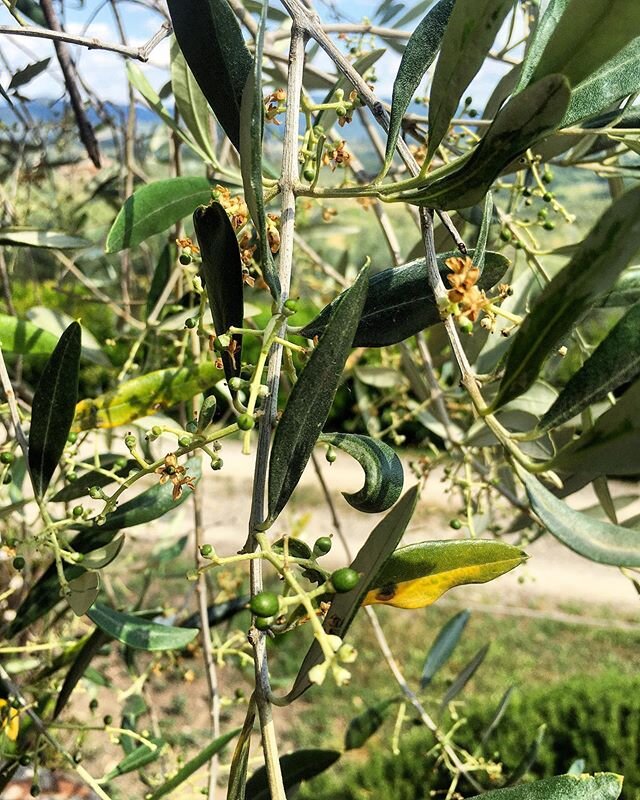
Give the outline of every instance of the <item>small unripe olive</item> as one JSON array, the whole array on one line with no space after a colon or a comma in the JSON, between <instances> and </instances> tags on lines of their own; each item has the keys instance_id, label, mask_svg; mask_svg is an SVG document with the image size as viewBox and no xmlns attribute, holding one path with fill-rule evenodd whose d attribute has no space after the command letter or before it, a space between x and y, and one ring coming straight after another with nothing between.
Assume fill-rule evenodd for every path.
<instances>
[{"instance_id":1,"label":"small unripe olive","mask_svg":"<svg viewBox=\"0 0 640 800\"><path fill-rule=\"evenodd\" d=\"M500 232L500 239L503 241L508 242L510 241L512 237L510 231L506 229L502 229Z\"/></svg>"},{"instance_id":2,"label":"small unripe olive","mask_svg":"<svg viewBox=\"0 0 640 800\"><path fill-rule=\"evenodd\" d=\"M30 794L32 797L36 797L40 795L41 791L40 786L37 784L32 784L31 788L30 789Z\"/></svg>"},{"instance_id":3,"label":"small unripe olive","mask_svg":"<svg viewBox=\"0 0 640 800\"><path fill-rule=\"evenodd\" d=\"M90 710L94 711L98 708L99 702L96 698L92 698L89 704L89 706Z\"/></svg>"},{"instance_id":4,"label":"small unripe olive","mask_svg":"<svg viewBox=\"0 0 640 800\"><path fill-rule=\"evenodd\" d=\"M215 471L222 469L223 465L223 461L221 458L211 459L210 465L211 469Z\"/></svg>"},{"instance_id":5,"label":"small unripe olive","mask_svg":"<svg viewBox=\"0 0 640 800\"><path fill-rule=\"evenodd\" d=\"M89 488L89 495L92 499L96 500L101 498L102 497L102 493L99 487L95 486L93 486Z\"/></svg>"},{"instance_id":6,"label":"small unripe olive","mask_svg":"<svg viewBox=\"0 0 640 800\"><path fill-rule=\"evenodd\" d=\"M255 420L253 416L246 413L242 413L237 419L237 424L240 430L247 431L252 430L255 426Z\"/></svg>"},{"instance_id":7,"label":"small unripe olive","mask_svg":"<svg viewBox=\"0 0 640 800\"><path fill-rule=\"evenodd\" d=\"M21 556L16 556L13 560L13 567L17 570L22 570L24 567L26 563L25 559Z\"/></svg>"},{"instance_id":8,"label":"small unripe olive","mask_svg":"<svg viewBox=\"0 0 640 800\"><path fill-rule=\"evenodd\" d=\"M103 718L103 722L105 726L108 726L112 724L113 720L111 715L105 715Z\"/></svg>"},{"instance_id":9,"label":"small unripe olive","mask_svg":"<svg viewBox=\"0 0 640 800\"><path fill-rule=\"evenodd\" d=\"M192 260L192 258L190 254L185 252L182 252L179 257L179 260L180 264L185 266L191 264Z\"/></svg>"},{"instance_id":10,"label":"small unripe olive","mask_svg":"<svg viewBox=\"0 0 640 800\"><path fill-rule=\"evenodd\" d=\"M67 481L72 482L76 481L78 477L77 473L74 471L70 472L66 475L66 477Z\"/></svg>"},{"instance_id":11,"label":"small unripe olive","mask_svg":"<svg viewBox=\"0 0 640 800\"><path fill-rule=\"evenodd\" d=\"M285 301L284 306L285 309L293 313L296 313L298 309L298 301L294 299L290 298Z\"/></svg>"},{"instance_id":12,"label":"small unripe olive","mask_svg":"<svg viewBox=\"0 0 640 800\"><path fill-rule=\"evenodd\" d=\"M548 215L548 210L545 208L541 208L538 212L538 217L541 219L545 219Z\"/></svg>"},{"instance_id":13,"label":"small unripe olive","mask_svg":"<svg viewBox=\"0 0 640 800\"><path fill-rule=\"evenodd\" d=\"M304 179L310 182L314 180L316 176L316 172L315 168L311 167L304 168L303 175Z\"/></svg>"},{"instance_id":14,"label":"small unripe olive","mask_svg":"<svg viewBox=\"0 0 640 800\"><path fill-rule=\"evenodd\" d=\"M259 630L264 631L268 631L275 619L274 615L267 617L256 617L255 622L255 627Z\"/></svg>"},{"instance_id":15,"label":"small unripe olive","mask_svg":"<svg viewBox=\"0 0 640 800\"><path fill-rule=\"evenodd\" d=\"M197 326L198 320L196 317L191 317L186 320L184 324L186 329L193 329Z\"/></svg>"},{"instance_id":16,"label":"small unripe olive","mask_svg":"<svg viewBox=\"0 0 640 800\"><path fill-rule=\"evenodd\" d=\"M551 230L555 229L556 225L556 223L552 220L546 220L543 224L543 228L546 230Z\"/></svg>"},{"instance_id":17,"label":"small unripe olive","mask_svg":"<svg viewBox=\"0 0 640 800\"><path fill-rule=\"evenodd\" d=\"M11 464L15 460L15 456L12 452L4 452L0 453L0 463L5 464Z\"/></svg>"},{"instance_id":18,"label":"small unripe olive","mask_svg":"<svg viewBox=\"0 0 640 800\"><path fill-rule=\"evenodd\" d=\"M78 517L82 516L84 510L82 505L76 505L72 510L72 515L77 518Z\"/></svg>"},{"instance_id":19,"label":"small unripe olive","mask_svg":"<svg viewBox=\"0 0 640 800\"><path fill-rule=\"evenodd\" d=\"M208 544L204 544L200 546L200 554L204 557L209 557L213 553L213 549L212 545Z\"/></svg>"},{"instance_id":20,"label":"small unripe olive","mask_svg":"<svg viewBox=\"0 0 640 800\"><path fill-rule=\"evenodd\" d=\"M136 437L132 434L127 434L124 438L124 443L126 447L130 449L136 447L137 441Z\"/></svg>"},{"instance_id":21,"label":"small unripe olive","mask_svg":"<svg viewBox=\"0 0 640 800\"><path fill-rule=\"evenodd\" d=\"M531 194L531 190L527 187L524 187L522 191L523 196L526 197L530 197L532 193Z\"/></svg>"},{"instance_id":22,"label":"small unripe olive","mask_svg":"<svg viewBox=\"0 0 640 800\"><path fill-rule=\"evenodd\" d=\"M318 556L327 554L331 549L332 545L332 541L331 537L325 536L317 539L313 547L313 553Z\"/></svg>"},{"instance_id":23,"label":"small unripe olive","mask_svg":"<svg viewBox=\"0 0 640 800\"><path fill-rule=\"evenodd\" d=\"M337 455L333 447L329 446L326 451L325 456L326 460L330 463L334 463L337 459Z\"/></svg>"},{"instance_id":24,"label":"small unripe olive","mask_svg":"<svg viewBox=\"0 0 640 800\"><path fill-rule=\"evenodd\" d=\"M544 183L548 184L552 182L554 177L553 173L550 169L546 169L542 175L541 178Z\"/></svg>"},{"instance_id":25,"label":"small unripe olive","mask_svg":"<svg viewBox=\"0 0 640 800\"><path fill-rule=\"evenodd\" d=\"M255 616L264 618L274 616L279 611L279 601L277 596L273 592L263 591L254 596L251 600L249 605L250 609Z\"/></svg>"},{"instance_id":26,"label":"small unripe olive","mask_svg":"<svg viewBox=\"0 0 640 800\"><path fill-rule=\"evenodd\" d=\"M71 444L74 444L77 440L77 433L73 432L70 432L67 437L67 442Z\"/></svg>"},{"instance_id":27,"label":"small unripe olive","mask_svg":"<svg viewBox=\"0 0 640 800\"><path fill-rule=\"evenodd\" d=\"M340 118L345 117L347 112L347 110L345 106L339 105L336 109L336 115Z\"/></svg>"},{"instance_id":28,"label":"small unripe olive","mask_svg":"<svg viewBox=\"0 0 640 800\"><path fill-rule=\"evenodd\" d=\"M189 436L185 435L179 437L178 442L179 446L182 447L187 447L191 444L192 440L193 439Z\"/></svg>"},{"instance_id":29,"label":"small unripe olive","mask_svg":"<svg viewBox=\"0 0 640 800\"><path fill-rule=\"evenodd\" d=\"M450 520L449 525L452 529L457 530L461 529L462 525L461 521L459 519L455 518Z\"/></svg>"},{"instance_id":30,"label":"small unripe olive","mask_svg":"<svg viewBox=\"0 0 640 800\"><path fill-rule=\"evenodd\" d=\"M22 766L29 766L32 762L32 757L28 754L23 754L19 759L19 764Z\"/></svg>"},{"instance_id":31,"label":"small unripe olive","mask_svg":"<svg viewBox=\"0 0 640 800\"><path fill-rule=\"evenodd\" d=\"M342 593L350 591L358 584L360 577L356 571L348 567L337 569L331 576L331 582L336 592Z\"/></svg>"},{"instance_id":32,"label":"small unripe olive","mask_svg":"<svg viewBox=\"0 0 640 800\"><path fill-rule=\"evenodd\" d=\"M549 192L545 192L542 197L543 201L548 203L552 200L554 196L553 193Z\"/></svg>"}]
</instances>

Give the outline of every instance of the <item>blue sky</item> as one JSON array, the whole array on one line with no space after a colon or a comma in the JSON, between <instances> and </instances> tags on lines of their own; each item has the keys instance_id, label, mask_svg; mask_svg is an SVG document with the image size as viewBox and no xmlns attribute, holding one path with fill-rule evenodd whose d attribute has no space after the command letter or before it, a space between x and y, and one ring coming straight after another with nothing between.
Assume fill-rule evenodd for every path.
<instances>
[{"instance_id":1,"label":"blue sky","mask_svg":"<svg viewBox=\"0 0 640 800\"><path fill-rule=\"evenodd\" d=\"M35 61L52 56L52 68L32 82L24 92L31 97L59 97L63 92L62 81L56 63L52 44L45 40L0 36L0 47L4 58L15 70ZM102 99L120 103L126 101L126 83L123 60L119 56L101 51L75 48L76 58L81 75ZM110 6L96 0L86 0L83 7L72 1L66 3L67 12L64 26L71 32L97 37L103 40L118 41L118 36ZM155 12L125 0L119 4L130 44L137 45L144 43L159 28L162 18ZM167 39L154 50L149 64L141 66L153 86L159 87L165 82L169 63L169 43ZM503 65L488 61L470 88L470 92L478 102L486 98L504 70ZM390 49L378 63L377 71L379 78L377 93L383 97L389 97L399 62L399 55ZM368 0L349 0L348 4L340 3L340 8L348 10L347 17L353 21L359 21L368 15L373 15L379 3ZM330 1L325 4L318 0L318 9L325 21L331 21ZM4 65L0 65L0 82L6 87L12 74ZM0 24L16 24L4 7L0 11ZM319 57L318 66L329 67L328 62ZM414 0L405 0L405 5L409 8Z\"/></svg>"}]
</instances>

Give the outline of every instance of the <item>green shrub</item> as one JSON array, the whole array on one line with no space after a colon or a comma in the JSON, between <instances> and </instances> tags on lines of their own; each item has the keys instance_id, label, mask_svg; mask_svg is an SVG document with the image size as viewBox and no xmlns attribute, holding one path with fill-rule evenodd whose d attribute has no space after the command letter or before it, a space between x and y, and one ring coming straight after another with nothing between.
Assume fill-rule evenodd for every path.
<instances>
[{"instance_id":1,"label":"green shrub","mask_svg":"<svg viewBox=\"0 0 640 800\"><path fill-rule=\"evenodd\" d=\"M539 726L546 723L546 734L527 777L542 778L566 772L575 760L584 759L584 772L613 771L625 776L622 799L638 800L640 796L640 677L621 677L610 673L595 679L577 678L549 687L524 688L514 694L502 720L487 742L484 756L504 763L503 773L507 777L518 764L534 739ZM343 763L340 768L331 770L303 787L299 800L377 800L382 797L397 800L422 800L434 792L437 797L448 788L448 776L437 768L429 751L433 744L432 735L421 728L402 736L400 755L394 756L386 749L378 748L369 753L366 763ZM467 746L473 751L493 715L486 702L477 701L468 712L466 732ZM475 791L462 781L457 790L464 796L476 795ZM457 740L464 745L465 735Z\"/></svg>"}]
</instances>

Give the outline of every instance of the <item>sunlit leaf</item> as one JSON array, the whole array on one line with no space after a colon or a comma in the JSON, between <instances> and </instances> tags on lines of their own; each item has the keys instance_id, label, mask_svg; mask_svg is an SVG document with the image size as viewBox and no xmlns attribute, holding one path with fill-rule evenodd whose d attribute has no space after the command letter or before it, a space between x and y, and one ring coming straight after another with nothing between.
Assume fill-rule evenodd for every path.
<instances>
[{"instance_id":1,"label":"sunlit leaf","mask_svg":"<svg viewBox=\"0 0 640 800\"><path fill-rule=\"evenodd\" d=\"M139 770L143 767L159 758L165 740L153 737L149 739L152 746L141 744L136 747L129 753L105 775L104 780L109 782L120 776L130 772ZM126 738L126 734L123 734L123 738Z\"/></svg>"},{"instance_id":2,"label":"sunlit leaf","mask_svg":"<svg viewBox=\"0 0 640 800\"><path fill-rule=\"evenodd\" d=\"M336 305L325 331L299 376L291 392L274 436L269 465L268 492L268 523L273 522L286 505L302 474L330 410L362 311L366 295L369 269L364 267L353 285Z\"/></svg>"},{"instance_id":3,"label":"sunlit leaf","mask_svg":"<svg viewBox=\"0 0 640 800\"><path fill-rule=\"evenodd\" d=\"M544 12L538 22L533 35L528 41L526 55L522 63L517 84L514 88L514 92L518 92L525 88L530 82L534 72L540 61L541 57L567 6L569 0L550 0Z\"/></svg>"},{"instance_id":4,"label":"sunlit leaf","mask_svg":"<svg viewBox=\"0 0 640 800\"><path fill-rule=\"evenodd\" d=\"M463 610L455 615L443 625L428 652L423 668L420 685L424 689L449 659L457 646L471 613L467 610Z\"/></svg>"},{"instance_id":5,"label":"sunlit leaf","mask_svg":"<svg viewBox=\"0 0 640 800\"><path fill-rule=\"evenodd\" d=\"M215 328L218 336L225 334L231 326L242 327L244 318L243 301L243 279L241 255L235 233L224 208L218 203L212 203L208 206L197 208L193 216L194 226L202 258L201 269L212 313ZM227 348L221 355L227 380L240 374L241 364L242 338L241 334L234 334L231 339L235 344L233 354Z\"/></svg>"},{"instance_id":6,"label":"sunlit leaf","mask_svg":"<svg viewBox=\"0 0 640 800\"><path fill-rule=\"evenodd\" d=\"M105 643L109 641L109 637L97 627L93 632L86 640L76 655L66 674L61 688L57 698L55 708L53 714L53 719L57 718L66 705L74 689L84 674L94 657Z\"/></svg>"},{"instance_id":7,"label":"sunlit leaf","mask_svg":"<svg viewBox=\"0 0 640 800\"><path fill-rule=\"evenodd\" d=\"M480 69L495 38L505 18L513 4L512 0L456 0L442 40L440 54L435 71L430 94L429 121L428 158L433 155L445 135L465 90Z\"/></svg>"},{"instance_id":8,"label":"sunlit leaf","mask_svg":"<svg viewBox=\"0 0 640 800\"><path fill-rule=\"evenodd\" d=\"M89 240L61 232L49 230L41 230L17 227L0 228L0 245L46 249L79 249L88 247L93 243Z\"/></svg>"},{"instance_id":9,"label":"sunlit leaf","mask_svg":"<svg viewBox=\"0 0 640 800\"><path fill-rule=\"evenodd\" d=\"M592 306L598 296L610 287L640 246L640 187L627 192L605 211L571 260L542 291L514 338L508 353L504 375L493 405L497 408L526 391L536 378L546 357L558 344L559 340L573 329L577 320Z\"/></svg>"},{"instance_id":10,"label":"sunlit leaf","mask_svg":"<svg viewBox=\"0 0 640 800\"><path fill-rule=\"evenodd\" d=\"M149 651L163 651L183 648L197 636L198 630L165 625L148 621L141 617L119 612L101 604L96 604L88 613L89 618L102 630L111 637L120 641L133 649L139 649Z\"/></svg>"},{"instance_id":11,"label":"sunlit leaf","mask_svg":"<svg viewBox=\"0 0 640 800\"><path fill-rule=\"evenodd\" d=\"M206 178L194 176L183 176L155 181L136 190L126 201L118 213L108 235L105 249L107 253L114 253L127 248L132 248L151 236L166 230L172 225L190 215L198 205L207 203L211 196L211 188Z\"/></svg>"},{"instance_id":12,"label":"sunlit leaf","mask_svg":"<svg viewBox=\"0 0 640 800\"><path fill-rule=\"evenodd\" d=\"M354 434L330 433L319 436L319 442L330 444L344 451L357 460L365 474L365 485L356 493L342 493L348 503L359 511L370 513L378 513L388 510L398 499L402 491L404 479L402 463L392 448L380 440L376 440L366 436Z\"/></svg>"},{"instance_id":13,"label":"sunlit leaf","mask_svg":"<svg viewBox=\"0 0 640 800\"><path fill-rule=\"evenodd\" d=\"M209 360L199 365L191 367L179 367L153 371L121 383L118 387L96 398L84 399L77 404L73 426L74 431L111 428L129 423L144 416L168 409L212 387L222 376L222 372Z\"/></svg>"},{"instance_id":14,"label":"sunlit leaf","mask_svg":"<svg viewBox=\"0 0 640 800\"><path fill-rule=\"evenodd\" d=\"M28 453L29 467L36 494L42 497L46 491L63 452L73 419L78 391L79 367L81 351L81 326L74 321L61 336L42 373L33 400Z\"/></svg>"},{"instance_id":15,"label":"sunlit leaf","mask_svg":"<svg viewBox=\"0 0 640 800\"><path fill-rule=\"evenodd\" d=\"M593 776L585 775L564 775L525 784L520 786L490 791L474 797L470 800L616 800L620 795L623 780L621 776L610 773L599 773Z\"/></svg>"},{"instance_id":16,"label":"sunlit leaf","mask_svg":"<svg viewBox=\"0 0 640 800\"><path fill-rule=\"evenodd\" d=\"M82 567L89 570L95 570L102 569L113 561L119 554L124 544L124 535L120 535L104 546L83 555L81 563Z\"/></svg>"},{"instance_id":17,"label":"sunlit leaf","mask_svg":"<svg viewBox=\"0 0 640 800\"><path fill-rule=\"evenodd\" d=\"M370 583L364 604L385 604L403 608L419 608L431 604L452 587L473 583L484 583L502 575L523 563L527 556L521 549L498 541L474 539L464 540L423 542L406 546L395 551Z\"/></svg>"},{"instance_id":18,"label":"sunlit leaf","mask_svg":"<svg viewBox=\"0 0 640 800\"><path fill-rule=\"evenodd\" d=\"M285 791L289 791L304 780L309 780L327 769L340 759L341 752L333 750L324 750L310 749L308 750L301 750L281 756L279 760ZM266 768L262 767L251 776L246 787L247 797L251 800L270 800L271 796L267 780Z\"/></svg>"},{"instance_id":19,"label":"sunlit leaf","mask_svg":"<svg viewBox=\"0 0 640 800\"><path fill-rule=\"evenodd\" d=\"M253 59L245 44L236 15L226 0L169 0L168 4L175 35L185 59L209 104L228 137L238 150L240 145L240 109L242 93L253 64Z\"/></svg>"},{"instance_id":20,"label":"sunlit leaf","mask_svg":"<svg viewBox=\"0 0 640 800\"><path fill-rule=\"evenodd\" d=\"M256 715L255 702L251 699L246 717L235 748L230 767L227 795L227 800L245 800L246 794L247 775L251 738Z\"/></svg>"},{"instance_id":21,"label":"sunlit leaf","mask_svg":"<svg viewBox=\"0 0 640 800\"><path fill-rule=\"evenodd\" d=\"M440 0L426 15L416 28L407 42L394 83L388 135L384 164L382 175L386 174L392 162L396 144L401 130L402 120L414 94L436 56L440 47L445 29L456 0Z\"/></svg>"},{"instance_id":22,"label":"sunlit leaf","mask_svg":"<svg viewBox=\"0 0 640 800\"><path fill-rule=\"evenodd\" d=\"M0 345L3 351L15 353L21 355L50 355L56 347L58 340L56 336L26 320L6 315L0 313Z\"/></svg>"},{"instance_id":23,"label":"sunlit leaf","mask_svg":"<svg viewBox=\"0 0 640 800\"><path fill-rule=\"evenodd\" d=\"M464 688L482 664L487 654L491 643L487 643L477 651L470 661L469 661L452 681L441 702L441 708L445 708Z\"/></svg>"},{"instance_id":24,"label":"sunlit leaf","mask_svg":"<svg viewBox=\"0 0 640 800\"><path fill-rule=\"evenodd\" d=\"M524 485L533 510L547 530L556 538L578 554L599 563L622 567L640 567L640 539L634 530L600 520L571 508L562 500L556 497L534 477L517 467L518 474Z\"/></svg>"},{"instance_id":25,"label":"sunlit leaf","mask_svg":"<svg viewBox=\"0 0 640 800\"><path fill-rule=\"evenodd\" d=\"M398 698L392 698L369 707L363 712L350 720L345 735L345 742L344 746L345 750L357 749L363 746L371 736L373 736L383 723L385 719L387 709L392 705L398 702Z\"/></svg>"},{"instance_id":26,"label":"sunlit leaf","mask_svg":"<svg viewBox=\"0 0 640 800\"><path fill-rule=\"evenodd\" d=\"M239 734L240 729L235 729L215 739L211 742L197 755L181 767L175 775L150 794L146 796L146 800L158 800L171 792L183 783L194 773L215 755L225 748L226 745Z\"/></svg>"},{"instance_id":27,"label":"sunlit leaf","mask_svg":"<svg viewBox=\"0 0 640 800\"><path fill-rule=\"evenodd\" d=\"M577 372L573 374L555 402L539 421L538 430L546 431L563 423L575 416L590 405L600 400L623 384L633 380L640 374L640 303L636 303L616 325Z\"/></svg>"},{"instance_id":28,"label":"sunlit leaf","mask_svg":"<svg viewBox=\"0 0 640 800\"><path fill-rule=\"evenodd\" d=\"M352 591L335 595L323 626L327 633L344 637L361 606L371 581L394 551L402 537L413 515L418 497L418 486L410 488L373 530L351 564L351 568L363 576ZM303 661L287 699L293 701L308 689L311 685L308 675L309 670L324 659L320 645L314 640Z\"/></svg>"},{"instance_id":29,"label":"sunlit leaf","mask_svg":"<svg viewBox=\"0 0 640 800\"><path fill-rule=\"evenodd\" d=\"M71 608L76 616L82 616L91 608L98 596L100 587L100 578L98 573L87 571L68 581L70 593L66 597Z\"/></svg>"},{"instance_id":30,"label":"sunlit leaf","mask_svg":"<svg viewBox=\"0 0 640 800\"><path fill-rule=\"evenodd\" d=\"M441 316L428 281L426 262L423 257L399 267L386 269L371 277L364 306L353 342L354 347L379 347L398 343L426 328L441 323ZM488 290L500 281L510 264L509 260L500 253L486 252L484 269L478 283L479 289ZM318 316L302 329L301 336L312 338L322 334L342 294L322 310ZM444 262L449 258L459 256L459 252L453 251L437 255L439 272L444 282L451 270ZM473 259L475 252L472 248L468 253Z\"/></svg>"}]
</instances>

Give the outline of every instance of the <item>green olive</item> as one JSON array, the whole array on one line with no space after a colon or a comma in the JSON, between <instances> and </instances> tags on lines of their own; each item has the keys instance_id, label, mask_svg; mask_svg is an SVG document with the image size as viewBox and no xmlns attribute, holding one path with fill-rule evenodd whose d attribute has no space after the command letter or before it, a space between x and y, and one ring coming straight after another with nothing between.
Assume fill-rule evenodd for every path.
<instances>
[{"instance_id":1,"label":"green olive","mask_svg":"<svg viewBox=\"0 0 640 800\"><path fill-rule=\"evenodd\" d=\"M313 553L317 556L324 555L328 553L331 549L332 545L332 541L331 537L325 536L317 539L313 547Z\"/></svg>"},{"instance_id":2,"label":"green olive","mask_svg":"<svg viewBox=\"0 0 640 800\"><path fill-rule=\"evenodd\" d=\"M279 607L279 601L277 596L273 592L263 591L254 596L251 600L249 605L250 609L255 616L263 618L271 617L278 613Z\"/></svg>"},{"instance_id":3,"label":"green olive","mask_svg":"<svg viewBox=\"0 0 640 800\"><path fill-rule=\"evenodd\" d=\"M16 556L13 560L13 567L17 570L22 570L24 567L26 563L25 559L21 556Z\"/></svg>"},{"instance_id":4,"label":"green olive","mask_svg":"<svg viewBox=\"0 0 640 800\"><path fill-rule=\"evenodd\" d=\"M343 593L351 591L358 584L360 577L356 571L350 568L347 567L336 570L331 576L331 582L336 592Z\"/></svg>"},{"instance_id":5,"label":"green olive","mask_svg":"<svg viewBox=\"0 0 640 800\"><path fill-rule=\"evenodd\" d=\"M249 414L245 413L240 415L237 419L237 424L240 430L248 431L254 428L255 424L255 420L253 416Z\"/></svg>"}]
</instances>

